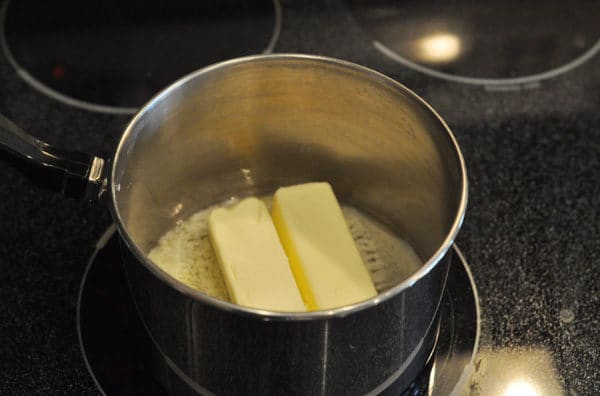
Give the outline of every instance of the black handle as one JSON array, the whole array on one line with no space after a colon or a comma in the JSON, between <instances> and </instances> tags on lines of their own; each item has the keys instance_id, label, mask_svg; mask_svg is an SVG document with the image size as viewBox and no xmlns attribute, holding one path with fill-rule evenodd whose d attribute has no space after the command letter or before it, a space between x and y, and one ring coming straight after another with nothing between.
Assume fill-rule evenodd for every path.
<instances>
[{"instance_id":1,"label":"black handle","mask_svg":"<svg viewBox=\"0 0 600 396\"><path fill-rule=\"evenodd\" d=\"M105 160L99 157L80 152L67 150L55 147L28 134L0 113L0 148L9 154L7 160L25 173L37 183L71 197L82 198L88 201L97 201L105 194L107 186L107 179L106 175L108 166Z\"/></svg>"}]
</instances>

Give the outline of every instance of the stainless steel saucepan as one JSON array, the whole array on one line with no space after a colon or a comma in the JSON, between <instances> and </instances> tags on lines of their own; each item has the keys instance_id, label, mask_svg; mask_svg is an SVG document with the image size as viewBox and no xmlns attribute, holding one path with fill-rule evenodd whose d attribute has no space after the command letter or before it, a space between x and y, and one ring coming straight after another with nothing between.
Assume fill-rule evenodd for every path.
<instances>
[{"instance_id":1,"label":"stainless steel saucepan","mask_svg":"<svg viewBox=\"0 0 600 396\"><path fill-rule=\"evenodd\" d=\"M175 82L148 102L129 122L111 161L58 149L27 135L7 119L0 119L0 140L5 150L61 178L60 191L82 195L92 200L105 195L122 240L124 263L133 299L152 344L148 347L156 377L172 394L350 395L395 392L410 383L429 358L437 336L437 314L447 275L451 245L461 225L467 202L466 169L457 142L443 120L419 97L396 81L365 67L329 58L301 55L268 55L235 59L204 68ZM386 223L411 244L425 264L407 279L396 279L396 285L367 301L337 309L303 313L284 313L245 308L210 297L182 284L157 267L146 256L160 236L189 214L232 196L258 195L273 192L277 187L305 181L330 181L339 199Z\"/></svg>"}]
</instances>

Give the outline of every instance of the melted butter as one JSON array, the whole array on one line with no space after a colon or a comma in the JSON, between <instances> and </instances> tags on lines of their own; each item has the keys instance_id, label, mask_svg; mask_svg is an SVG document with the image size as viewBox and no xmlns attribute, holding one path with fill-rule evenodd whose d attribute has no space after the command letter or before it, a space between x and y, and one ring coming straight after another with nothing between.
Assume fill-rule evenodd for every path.
<instances>
[{"instance_id":1,"label":"melted butter","mask_svg":"<svg viewBox=\"0 0 600 396\"><path fill-rule=\"evenodd\" d=\"M211 211L219 207L231 206L237 201L231 199L204 209L181 221L163 235L147 256L160 268L179 281L212 297L229 301L229 296L215 255L208 236L208 217ZM384 291L406 279L422 265L422 261L407 242L397 236L387 227L350 206L342 206L344 215L364 263L378 292ZM272 199L266 196L263 201L270 207Z\"/></svg>"}]
</instances>

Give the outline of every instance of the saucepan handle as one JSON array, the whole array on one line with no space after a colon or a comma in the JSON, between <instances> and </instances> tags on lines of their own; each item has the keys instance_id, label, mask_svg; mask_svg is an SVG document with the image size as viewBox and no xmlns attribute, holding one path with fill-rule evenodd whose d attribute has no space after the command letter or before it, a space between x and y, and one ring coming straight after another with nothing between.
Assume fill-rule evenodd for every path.
<instances>
[{"instance_id":1,"label":"saucepan handle","mask_svg":"<svg viewBox=\"0 0 600 396\"><path fill-rule=\"evenodd\" d=\"M53 146L30 135L24 131L0 113L0 149L9 155L1 155L0 158L15 166L22 171L36 183L71 197L82 199L91 202L100 201L107 191L107 178L108 162L102 158L81 152L67 150Z\"/></svg>"}]
</instances>

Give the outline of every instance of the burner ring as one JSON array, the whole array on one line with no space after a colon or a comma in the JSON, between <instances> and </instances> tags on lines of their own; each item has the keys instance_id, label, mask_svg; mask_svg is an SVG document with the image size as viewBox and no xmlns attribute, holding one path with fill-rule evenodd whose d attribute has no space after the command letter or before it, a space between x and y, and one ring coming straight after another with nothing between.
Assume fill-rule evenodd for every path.
<instances>
[{"instance_id":1,"label":"burner ring","mask_svg":"<svg viewBox=\"0 0 600 396\"><path fill-rule=\"evenodd\" d=\"M588 61L600 51L600 30L596 22L599 15L595 2L588 0L578 0L573 4L556 1L529 0L523 4L519 2L494 0L485 4L466 0L448 3L411 1L398 3L381 0L368 2L364 0L348 0L348 12L369 38L375 50L396 63L429 76L463 84L480 85L490 90L509 90L538 86L541 81L551 79L568 72Z\"/></svg>"},{"instance_id":2,"label":"burner ring","mask_svg":"<svg viewBox=\"0 0 600 396\"><path fill-rule=\"evenodd\" d=\"M482 85L490 89L511 86L533 85L542 81L557 77L578 67L592 58L600 51L600 37L586 52L566 64L547 71L526 76L510 78L485 78L471 77L460 75L455 75L439 71L429 67L421 65L402 56L387 47L379 41L372 41L373 46L380 52L391 59L403 65L425 74L450 81L455 82L473 85Z\"/></svg>"},{"instance_id":3,"label":"burner ring","mask_svg":"<svg viewBox=\"0 0 600 396\"><path fill-rule=\"evenodd\" d=\"M77 98L59 91L35 76L17 61L16 57L10 49L6 35L6 23L9 3L10 5L10 0L6 0L0 7L0 46L2 53L15 70L18 76L30 86L41 93L62 103L70 106L90 111L104 113L126 115L131 115L136 113L139 107L100 104L92 101ZM268 54L272 53L279 39L282 23L282 8L279 0L271 0L273 8L274 16L273 28L269 39L265 47L261 52L263 54Z\"/></svg>"}]
</instances>

